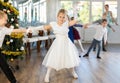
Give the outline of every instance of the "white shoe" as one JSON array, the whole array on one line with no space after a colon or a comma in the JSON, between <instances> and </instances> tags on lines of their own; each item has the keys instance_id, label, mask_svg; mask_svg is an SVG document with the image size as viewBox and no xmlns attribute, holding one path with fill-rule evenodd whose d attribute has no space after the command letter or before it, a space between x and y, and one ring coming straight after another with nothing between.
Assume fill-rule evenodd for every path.
<instances>
[{"instance_id":1,"label":"white shoe","mask_svg":"<svg viewBox=\"0 0 120 83\"><path fill-rule=\"evenodd\" d=\"M72 72L74 78L77 79L78 77L79 76L75 73L77 72Z\"/></svg>"},{"instance_id":2,"label":"white shoe","mask_svg":"<svg viewBox=\"0 0 120 83\"><path fill-rule=\"evenodd\" d=\"M49 77L47 76L45 76L44 82L48 82L47 83L49 82Z\"/></svg>"}]
</instances>

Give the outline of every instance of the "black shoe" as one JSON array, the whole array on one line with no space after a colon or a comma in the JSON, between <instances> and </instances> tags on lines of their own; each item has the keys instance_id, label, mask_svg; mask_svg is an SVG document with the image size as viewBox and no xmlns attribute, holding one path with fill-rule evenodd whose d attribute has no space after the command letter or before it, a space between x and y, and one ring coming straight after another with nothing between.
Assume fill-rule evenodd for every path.
<instances>
[{"instance_id":1,"label":"black shoe","mask_svg":"<svg viewBox=\"0 0 120 83\"><path fill-rule=\"evenodd\" d=\"M16 83L21 83L17 81L16 81Z\"/></svg>"},{"instance_id":2,"label":"black shoe","mask_svg":"<svg viewBox=\"0 0 120 83\"><path fill-rule=\"evenodd\" d=\"M104 47L103 50L105 53L107 51Z\"/></svg>"},{"instance_id":3,"label":"black shoe","mask_svg":"<svg viewBox=\"0 0 120 83\"><path fill-rule=\"evenodd\" d=\"M101 59L101 57L99 56L96 57L99 59Z\"/></svg>"},{"instance_id":4,"label":"black shoe","mask_svg":"<svg viewBox=\"0 0 120 83\"><path fill-rule=\"evenodd\" d=\"M82 57L88 57L90 55L86 54Z\"/></svg>"},{"instance_id":5,"label":"black shoe","mask_svg":"<svg viewBox=\"0 0 120 83\"><path fill-rule=\"evenodd\" d=\"M93 49L93 51L96 51L96 49Z\"/></svg>"}]
</instances>

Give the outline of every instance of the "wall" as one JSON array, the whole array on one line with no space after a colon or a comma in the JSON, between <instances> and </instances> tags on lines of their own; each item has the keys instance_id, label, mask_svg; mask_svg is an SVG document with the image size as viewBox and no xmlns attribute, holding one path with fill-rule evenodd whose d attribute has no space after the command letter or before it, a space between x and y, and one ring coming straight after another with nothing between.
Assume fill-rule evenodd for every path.
<instances>
[{"instance_id":1,"label":"wall","mask_svg":"<svg viewBox=\"0 0 120 83\"><path fill-rule=\"evenodd\" d=\"M92 40L95 33L95 28L91 27L86 29L77 28L81 36L81 39L83 43L90 43ZM109 30L108 37L108 43L116 44L120 44L120 25L118 26L114 25L112 26L115 30L115 32L114 32L111 30Z\"/></svg>"},{"instance_id":2,"label":"wall","mask_svg":"<svg viewBox=\"0 0 120 83\"><path fill-rule=\"evenodd\" d=\"M47 8L46 6L47 10L47 23L52 22L50 21L55 21L56 20L56 16L60 6L59 7L60 3L59 5L59 0L46 0L47 2Z\"/></svg>"},{"instance_id":3,"label":"wall","mask_svg":"<svg viewBox=\"0 0 120 83\"><path fill-rule=\"evenodd\" d=\"M119 6L120 2L120 0L117 0L118 4L118 8L116 9L118 9L117 16L118 16L117 20L120 26L120 10L119 12L120 8L120 4Z\"/></svg>"}]
</instances>

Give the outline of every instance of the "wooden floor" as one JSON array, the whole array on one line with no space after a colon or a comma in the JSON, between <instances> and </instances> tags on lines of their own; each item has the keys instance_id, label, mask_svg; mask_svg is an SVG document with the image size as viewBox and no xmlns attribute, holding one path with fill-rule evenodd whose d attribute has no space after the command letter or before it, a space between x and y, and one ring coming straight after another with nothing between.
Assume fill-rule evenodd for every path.
<instances>
[{"instance_id":1,"label":"wooden floor","mask_svg":"<svg viewBox=\"0 0 120 83\"><path fill-rule=\"evenodd\" d=\"M120 45L110 45L107 47L108 51L106 52L101 52L101 55L102 59L96 59L96 55L95 52L91 52L89 57L87 58L80 57L81 62L79 66L75 68L78 75L78 79L75 79L73 78L71 73L70 70L66 69L62 70L56 72L55 70L52 71L50 77L50 83L120 83ZM47 51L44 47L39 54L36 50L32 50L32 54L31 57L25 58L19 62L22 62L19 64L20 68L20 69L15 71L14 73L17 79L20 83L44 83L44 79L43 81L46 72L46 68L45 67L41 65L45 55ZM0 74L0 83L9 83L8 81L2 72ZM86 52L90 44L85 44L84 47L86 50ZM83 55L85 53L80 53L80 55ZM78 50L80 50L79 48L78 46Z\"/></svg>"}]
</instances>

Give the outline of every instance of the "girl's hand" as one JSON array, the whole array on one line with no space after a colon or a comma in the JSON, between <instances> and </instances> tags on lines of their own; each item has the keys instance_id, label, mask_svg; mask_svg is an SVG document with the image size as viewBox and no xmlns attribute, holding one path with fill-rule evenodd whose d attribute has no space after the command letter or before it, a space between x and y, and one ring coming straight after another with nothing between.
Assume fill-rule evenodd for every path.
<instances>
[{"instance_id":1,"label":"girl's hand","mask_svg":"<svg viewBox=\"0 0 120 83\"><path fill-rule=\"evenodd\" d=\"M115 32L115 29L112 28L112 31Z\"/></svg>"},{"instance_id":2,"label":"girl's hand","mask_svg":"<svg viewBox=\"0 0 120 83\"><path fill-rule=\"evenodd\" d=\"M85 28L85 29L89 27L88 26L91 24L87 23L82 26Z\"/></svg>"},{"instance_id":3,"label":"girl's hand","mask_svg":"<svg viewBox=\"0 0 120 83\"><path fill-rule=\"evenodd\" d=\"M28 28L27 30L26 28L26 34L31 33L32 33L32 29Z\"/></svg>"},{"instance_id":4,"label":"girl's hand","mask_svg":"<svg viewBox=\"0 0 120 83\"><path fill-rule=\"evenodd\" d=\"M115 24L118 25L118 23Z\"/></svg>"}]
</instances>

